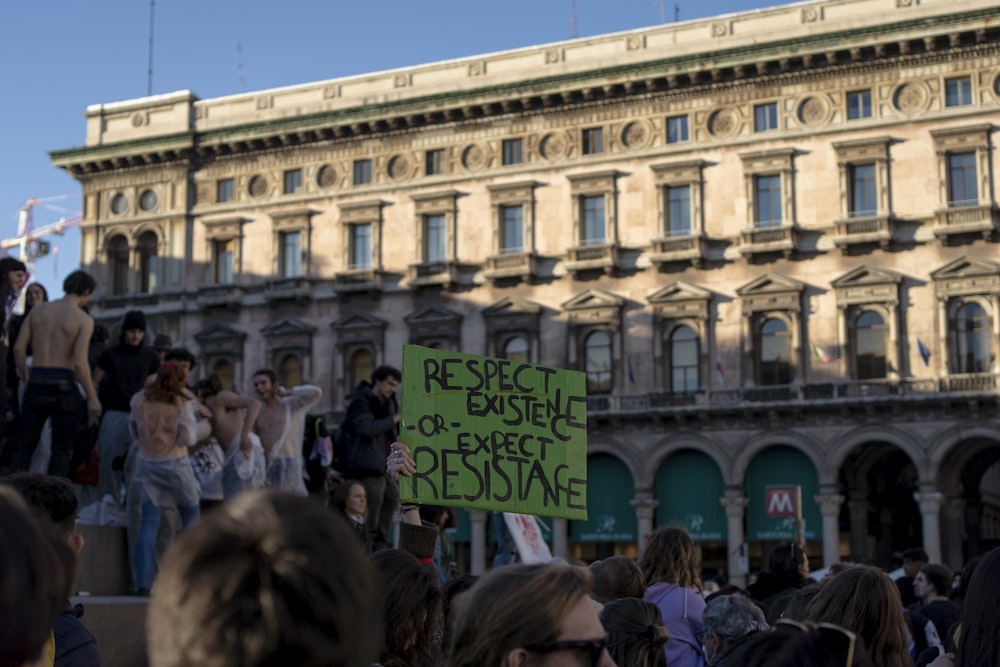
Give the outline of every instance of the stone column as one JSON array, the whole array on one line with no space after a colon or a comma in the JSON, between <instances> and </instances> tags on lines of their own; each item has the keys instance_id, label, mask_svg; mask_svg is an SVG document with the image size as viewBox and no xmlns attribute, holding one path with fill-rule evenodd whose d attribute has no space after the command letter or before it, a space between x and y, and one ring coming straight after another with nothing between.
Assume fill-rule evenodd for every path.
<instances>
[{"instance_id":1,"label":"stone column","mask_svg":"<svg viewBox=\"0 0 1000 667\"><path fill-rule=\"evenodd\" d=\"M945 548L944 561L952 570L960 569L964 565L963 544L965 537L965 500L960 496L953 496L944 501L943 510L944 519L943 526L943 540Z\"/></svg>"},{"instance_id":2,"label":"stone column","mask_svg":"<svg viewBox=\"0 0 1000 667\"><path fill-rule=\"evenodd\" d=\"M844 501L844 496L836 493L821 493L813 497L815 501L819 505L822 517L823 531L823 566L827 567L840 560L839 549L839 517L841 506Z\"/></svg>"},{"instance_id":3,"label":"stone column","mask_svg":"<svg viewBox=\"0 0 1000 667\"><path fill-rule=\"evenodd\" d=\"M851 559L856 562L869 562L875 554L869 553L868 540L868 514L869 504L865 494L861 493L851 493L848 503L850 523L850 533Z\"/></svg>"},{"instance_id":4,"label":"stone column","mask_svg":"<svg viewBox=\"0 0 1000 667\"><path fill-rule=\"evenodd\" d=\"M941 563L940 512L944 498L943 494L933 489L933 486L914 493L914 498L919 505L922 517L923 539L923 546L929 557L931 563Z\"/></svg>"},{"instance_id":5,"label":"stone column","mask_svg":"<svg viewBox=\"0 0 1000 667\"><path fill-rule=\"evenodd\" d=\"M746 584L746 574L741 566L739 558L745 539L743 524L746 507L750 499L742 495L742 490L731 492L727 490L725 496L719 500L724 507L727 517L728 526L727 535L727 558L729 583L744 588Z\"/></svg>"},{"instance_id":6,"label":"stone column","mask_svg":"<svg viewBox=\"0 0 1000 667\"><path fill-rule=\"evenodd\" d=\"M552 537L553 542L552 549L553 556L558 556L566 559L568 555L568 523L567 519L555 518L553 520Z\"/></svg>"},{"instance_id":7,"label":"stone column","mask_svg":"<svg viewBox=\"0 0 1000 667\"><path fill-rule=\"evenodd\" d=\"M486 534L486 524L488 512L481 510L470 510L471 524L470 565L470 574L478 576L484 574L486 570L486 549L487 543Z\"/></svg>"},{"instance_id":8,"label":"stone column","mask_svg":"<svg viewBox=\"0 0 1000 667\"><path fill-rule=\"evenodd\" d=\"M644 551L649 534L653 531L654 516L655 510L658 505L658 501L652 497L652 492L647 490L636 491L636 497L630 500L631 507L635 508L637 519L637 549L639 558L641 558Z\"/></svg>"}]
</instances>

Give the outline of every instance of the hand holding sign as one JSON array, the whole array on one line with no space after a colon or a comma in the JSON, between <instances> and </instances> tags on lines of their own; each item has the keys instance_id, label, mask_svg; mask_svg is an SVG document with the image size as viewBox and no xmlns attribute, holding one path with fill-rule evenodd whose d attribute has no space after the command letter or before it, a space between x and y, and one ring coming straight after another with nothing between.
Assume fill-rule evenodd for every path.
<instances>
[{"instance_id":1,"label":"hand holding sign","mask_svg":"<svg viewBox=\"0 0 1000 667\"><path fill-rule=\"evenodd\" d=\"M400 440L408 445L417 470L400 488L401 498L406 501L580 519L586 519L586 400L584 375L579 372L413 346L404 347L402 430Z\"/></svg>"}]
</instances>

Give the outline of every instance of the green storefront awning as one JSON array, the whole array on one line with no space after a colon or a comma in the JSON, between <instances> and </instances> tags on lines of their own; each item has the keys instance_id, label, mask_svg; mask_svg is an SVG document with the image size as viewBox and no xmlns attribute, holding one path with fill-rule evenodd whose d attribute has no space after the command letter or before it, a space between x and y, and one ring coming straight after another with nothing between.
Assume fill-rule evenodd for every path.
<instances>
[{"instance_id":1,"label":"green storefront awning","mask_svg":"<svg viewBox=\"0 0 1000 667\"><path fill-rule=\"evenodd\" d=\"M655 512L657 526L675 525L683 527L695 541L721 541L727 539L727 524L725 510L720 501L724 494L724 482L722 474L714 460L704 453L693 450L681 450L667 458L657 472L655 483L655 496L659 503Z\"/></svg>"},{"instance_id":2,"label":"green storefront awning","mask_svg":"<svg viewBox=\"0 0 1000 667\"><path fill-rule=\"evenodd\" d=\"M814 465L805 454L789 446L774 446L763 450L754 457L746 472L746 491L748 499L747 514L747 540L795 540L795 519L768 519L766 514L765 487L801 485L802 509L806 539L818 539L822 532L820 509L813 499L818 493L818 475Z\"/></svg>"},{"instance_id":3,"label":"green storefront awning","mask_svg":"<svg viewBox=\"0 0 1000 667\"><path fill-rule=\"evenodd\" d=\"M636 513L630 502L634 494L634 481L625 464L615 457L604 454L596 454L588 458L587 504L588 517L586 521L570 521L570 539L575 542L629 542L637 540L637 524Z\"/></svg>"}]
</instances>

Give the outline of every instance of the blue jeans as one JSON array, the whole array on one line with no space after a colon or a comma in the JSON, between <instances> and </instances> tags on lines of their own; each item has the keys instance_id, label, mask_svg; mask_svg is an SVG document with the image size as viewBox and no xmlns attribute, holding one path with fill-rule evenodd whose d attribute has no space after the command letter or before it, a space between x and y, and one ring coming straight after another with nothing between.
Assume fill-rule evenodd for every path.
<instances>
[{"instance_id":1,"label":"blue jeans","mask_svg":"<svg viewBox=\"0 0 1000 667\"><path fill-rule=\"evenodd\" d=\"M130 412L107 410L102 417L98 436L100 459L100 465L98 481L98 489L100 498L110 494L116 504L121 502L123 481L125 471L115 471L112 466L115 458L127 456L132 439L129 429Z\"/></svg>"},{"instance_id":2,"label":"blue jeans","mask_svg":"<svg viewBox=\"0 0 1000 667\"><path fill-rule=\"evenodd\" d=\"M157 572L156 540L163 509L157 506L142 493L141 509L141 522L134 552L134 567L137 589L150 589ZM198 505L188 506L177 506L181 519L182 527L186 528L199 518L200 511Z\"/></svg>"}]
</instances>

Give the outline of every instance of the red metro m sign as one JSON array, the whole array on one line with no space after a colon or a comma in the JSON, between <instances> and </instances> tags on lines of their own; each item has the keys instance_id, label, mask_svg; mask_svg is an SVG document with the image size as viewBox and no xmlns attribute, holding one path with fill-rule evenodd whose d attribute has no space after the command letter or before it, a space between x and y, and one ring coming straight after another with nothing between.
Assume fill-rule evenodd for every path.
<instances>
[{"instance_id":1,"label":"red metro m sign","mask_svg":"<svg viewBox=\"0 0 1000 667\"><path fill-rule=\"evenodd\" d=\"M791 518L796 519L801 517L801 487L797 485L790 486L765 486L766 516L769 519Z\"/></svg>"}]
</instances>

